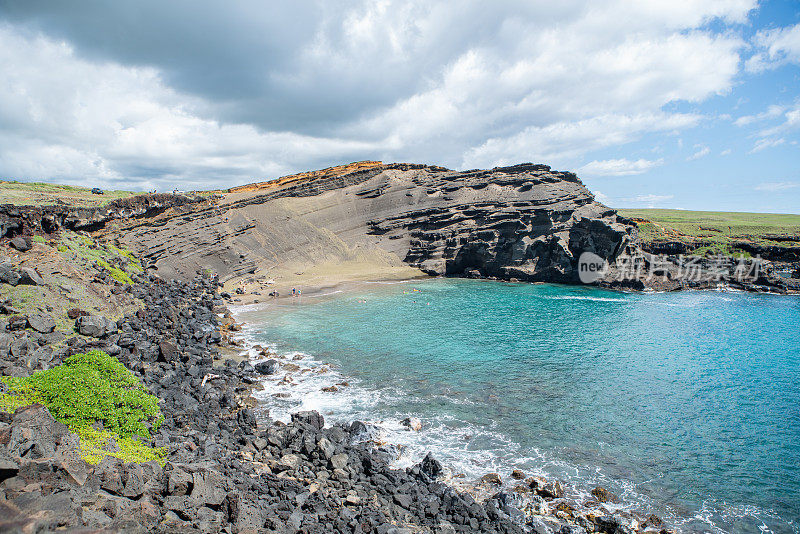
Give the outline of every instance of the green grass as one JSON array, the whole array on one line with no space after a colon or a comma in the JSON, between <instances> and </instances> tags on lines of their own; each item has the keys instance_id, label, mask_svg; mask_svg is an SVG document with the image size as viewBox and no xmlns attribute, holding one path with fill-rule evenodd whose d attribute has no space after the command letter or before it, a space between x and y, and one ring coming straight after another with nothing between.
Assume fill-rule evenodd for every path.
<instances>
[{"instance_id":1,"label":"green grass","mask_svg":"<svg viewBox=\"0 0 800 534\"><path fill-rule=\"evenodd\" d=\"M76 206L94 206L103 205L115 199L124 198L137 194L131 191L111 190L105 190L102 195L93 195L90 188L40 182L0 181L0 204L8 203L18 205L43 205L61 202Z\"/></svg>"},{"instance_id":2,"label":"green grass","mask_svg":"<svg viewBox=\"0 0 800 534\"><path fill-rule=\"evenodd\" d=\"M62 365L43 371L39 371L28 377L0 377L5 384L5 393L0 394L0 409L12 413L19 407L38 403L48 408L55 419L65 424L81 437L81 455L89 463L99 463L104 455L111 455L128 462L137 461L163 460L164 451L144 445L137 438L150 438L151 432L157 430L163 420L156 397L148 393L139 380L115 358L98 350L68 357ZM104 430L100 431L92 427L97 422L102 422ZM110 443L112 437L120 450L111 450Z\"/></svg>"},{"instance_id":3,"label":"green grass","mask_svg":"<svg viewBox=\"0 0 800 534\"><path fill-rule=\"evenodd\" d=\"M122 284L132 284L131 274L142 273L143 269L140 262L132 252L124 248L119 248L113 245L106 245L98 243L89 237L69 231L64 231L61 236L61 241L57 249L66 259L86 264L95 264L108 272L113 279Z\"/></svg>"},{"instance_id":4,"label":"green grass","mask_svg":"<svg viewBox=\"0 0 800 534\"><path fill-rule=\"evenodd\" d=\"M734 212L691 211L663 209L619 209L619 213L626 217L638 219L640 237L644 242L667 241L679 241L696 244L699 252L734 254L741 252L736 247L736 242L748 242L761 245L800 246L798 242L780 238L788 236L800 236L800 215Z\"/></svg>"}]
</instances>

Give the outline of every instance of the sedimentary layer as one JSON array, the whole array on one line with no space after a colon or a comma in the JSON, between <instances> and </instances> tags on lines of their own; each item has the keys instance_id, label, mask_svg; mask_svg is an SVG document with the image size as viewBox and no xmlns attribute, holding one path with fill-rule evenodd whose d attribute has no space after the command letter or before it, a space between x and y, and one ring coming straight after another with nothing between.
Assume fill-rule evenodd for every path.
<instances>
[{"instance_id":1,"label":"sedimentary layer","mask_svg":"<svg viewBox=\"0 0 800 534\"><path fill-rule=\"evenodd\" d=\"M573 173L553 171L546 165L525 164L486 170L459 172L434 166L369 162L233 189L212 206L196 209L188 214L128 224L124 240L167 276L188 276L208 268L228 278L302 270L326 262L366 261L393 266L408 265L429 274L486 276L531 281L577 282L576 268L579 254L588 250L611 262L636 250L636 227L596 200Z\"/></svg>"}]
</instances>

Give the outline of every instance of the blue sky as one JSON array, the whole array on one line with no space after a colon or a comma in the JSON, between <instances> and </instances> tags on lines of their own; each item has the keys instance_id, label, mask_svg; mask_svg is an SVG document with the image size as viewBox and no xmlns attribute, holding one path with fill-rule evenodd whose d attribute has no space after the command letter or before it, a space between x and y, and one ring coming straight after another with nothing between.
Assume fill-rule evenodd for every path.
<instances>
[{"instance_id":1,"label":"blue sky","mask_svg":"<svg viewBox=\"0 0 800 534\"><path fill-rule=\"evenodd\" d=\"M745 0L613 0L603 1L565 0L555 5L518 0L440 2L434 1L330 1L263 2L240 0L223 4L195 0L120 2L89 0L76 4L37 0L0 0L0 176L10 179L37 180L126 189L193 189L224 187L362 159L430 163L461 170L533 161L576 172L599 199L613 207L647 207L800 213L800 2Z\"/></svg>"},{"instance_id":2,"label":"blue sky","mask_svg":"<svg viewBox=\"0 0 800 534\"><path fill-rule=\"evenodd\" d=\"M741 66L730 90L697 103L673 102L668 107L679 111L700 114L705 118L695 127L663 135L647 136L638 141L593 154L598 159L626 158L630 160L662 158L664 163L638 176L582 176L588 186L606 196L612 206L648 206L686 209L800 213L800 126L780 128L786 121L785 112L797 108L800 97L800 69L795 57L795 62L785 60L768 69L752 72ZM800 22L800 2L764 2L749 15L747 23L726 28L711 24L716 32L735 31L750 44L759 31L795 26ZM775 128L780 130L775 134L762 138L761 133ZM752 57L752 50L744 50L742 58ZM765 147L758 149L758 142L766 138ZM752 116L752 121L740 119Z\"/></svg>"}]
</instances>

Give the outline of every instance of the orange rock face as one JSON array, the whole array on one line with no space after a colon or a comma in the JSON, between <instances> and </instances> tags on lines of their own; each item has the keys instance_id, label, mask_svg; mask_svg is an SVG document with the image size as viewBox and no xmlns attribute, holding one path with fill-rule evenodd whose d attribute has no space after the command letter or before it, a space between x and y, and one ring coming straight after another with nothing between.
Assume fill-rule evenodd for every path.
<instances>
[{"instance_id":1,"label":"orange rock face","mask_svg":"<svg viewBox=\"0 0 800 534\"><path fill-rule=\"evenodd\" d=\"M382 165L382 161L361 161L328 168L320 170L304 172L283 177L268 181L249 184L232 188L227 191L231 193L261 191L281 187L288 184L318 178L326 178L338 176L361 170L377 167Z\"/></svg>"}]
</instances>

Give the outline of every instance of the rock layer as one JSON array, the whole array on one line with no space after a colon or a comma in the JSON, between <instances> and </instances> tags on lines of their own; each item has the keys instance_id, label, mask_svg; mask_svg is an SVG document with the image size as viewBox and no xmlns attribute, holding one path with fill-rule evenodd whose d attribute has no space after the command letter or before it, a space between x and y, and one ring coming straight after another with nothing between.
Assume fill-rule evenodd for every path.
<instances>
[{"instance_id":1,"label":"rock layer","mask_svg":"<svg viewBox=\"0 0 800 534\"><path fill-rule=\"evenodd\" d=\"M131 224L125 240L166 275L190 276L206 268L234 278L289 265L306 267L328 261L346 261L365 256L378 256L389 264L408 264L430 274L483 276L532 281L577 282L577 259L582 251L590 251L611 262L637 250L637 227L597 201L573 173L553 171L546 165L524 164L487 170L459 172L433 166L366 162L234 189L211 207L198 206L189 213Z\"/></svg>"}]
</instances>

